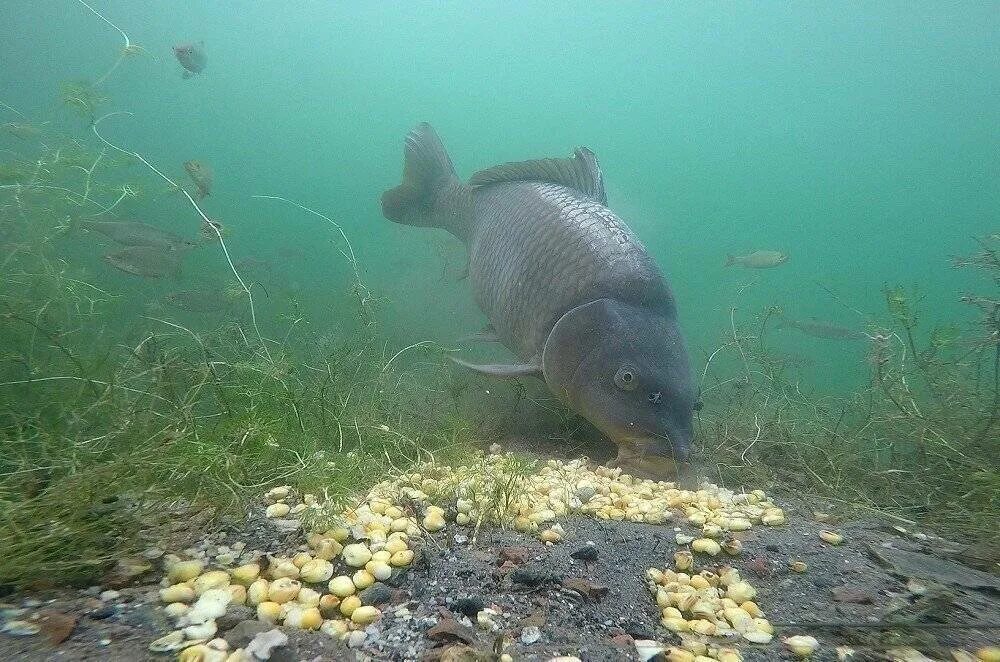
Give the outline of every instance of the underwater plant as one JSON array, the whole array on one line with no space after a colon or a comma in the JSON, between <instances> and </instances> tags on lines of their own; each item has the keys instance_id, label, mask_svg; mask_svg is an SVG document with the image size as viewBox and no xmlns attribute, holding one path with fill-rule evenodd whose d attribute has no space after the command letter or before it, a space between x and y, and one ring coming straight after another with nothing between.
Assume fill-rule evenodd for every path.
<instances>
[{"instance_id":1,"label":"underwater plant","mask_svg":"<svg viewBox=\"0 0 1000 662\"><path fill-rule=\"evenodd\" d=\"M867 356L869 383L849 394L820 396L808 392L780 354L768 346L767 323L774 311L769 308L750 321L739 325L734 316L726 337L706 360L701 380L705 407L699 416L700 459L713 466L719 480L734 484L780 484L866 514L878 514L905 526L925 526L972 543L984 568L997 559L1000 535L990 523L1000 518L1000 473L995 461L996 433L1000 409L1000 322L999 293L964 295L961 299L980 310L979 318L963 327L951 323L920 332L919 298L900 287L885 287L886 318L869 329ZM995 245L986 238L978 240L982 251L956 265L979 269L996 289L999 284ZM719 360L728 353L731 361L719 368Z\"/></svg>"}]
</instances>

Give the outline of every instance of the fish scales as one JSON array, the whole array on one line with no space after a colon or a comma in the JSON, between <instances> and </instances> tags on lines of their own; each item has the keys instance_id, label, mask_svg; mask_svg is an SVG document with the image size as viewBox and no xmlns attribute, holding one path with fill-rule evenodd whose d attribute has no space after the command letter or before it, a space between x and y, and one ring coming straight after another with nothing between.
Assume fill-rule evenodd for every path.
<instances>
[{"instance_id":1,"label":"fish scales","mask_svg":"<svg viewBox=\"0 0 1000 662\"><path fill-rule=\"evenodd\" d=\"M482 374L500 378L536 377L543 379L551 392L601 430L618 446L617 465L645 475L664 477L688 458L694 433L693 414L697 404L696 388L673 297L654 260L624 222L607 207L602 173L593 152L580 146L570 158L533 160L504 164L477 172L465 183L458 178L448 153L432 128L424 122L409 133L405 141L403 177L399 185L382 193L383 216L399 224L444 228L466 244L470 282L476 302L491 322L490 335L520 357L520 363L476 365L456 358L456 362Z\"/></svg>"},{"instance_id":2,"label":"fish scales","mask_svg":"<svg viewBox=\"0 0 1000 662\"><path fill-rule=\"evenodd\" d=\"M504 344L526 360L539 353L550 330L561 314L579 303L607 296L636 300L669 297L658 269L637 237L605 206L563 186L540 183L495 184L476 193L475 222L469 241L470 278L476 300L493 325Z\"/></svg>"}]
</instances>

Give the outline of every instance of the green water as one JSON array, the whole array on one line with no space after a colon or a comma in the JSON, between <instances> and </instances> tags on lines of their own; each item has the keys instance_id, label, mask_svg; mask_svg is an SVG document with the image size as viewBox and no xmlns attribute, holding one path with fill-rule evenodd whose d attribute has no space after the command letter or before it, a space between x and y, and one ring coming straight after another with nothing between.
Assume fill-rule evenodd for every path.
<instances>
[{"instance_id":1,"label":"green water","mask_svg":"<svg viewBox=\"0 0 1000 662\"><path fill-rule=\"evenodd\" d=\"M996 2L766 3L146 2L94 0L95 7L149 53L126 59L98 88L111 99L101 112L128 111L101 124L105 137L138 152L186 186L181 162L196 158L212 165L216 182L204 210L223 221L234 260L251 257L272 262L257 311L262 334L280 338L298 316L310 332L291 335L305 352L315 336L347 334L355 323L348 292L352 274L338 234L322 220L257 195L281 195L326 214L344 227L370 291L389 300L378 314L391 351L427 339L449 346L484 323L464 280L462 246L441 231L395 226L380 216L379 194L399 181L404 133L419 120L435 125L462 176L503 161L567 155L579 144L594 150L604 171L610 206L626 220L654 254L674 289L697 371L731 332L775 305L797 319L819 318L861 330L884 313L883 284L916 285L923 296L922 328L968 319L958 294L981 284L972 274L952 268L949 257L975 249L971 236L996 231L1000 194L1000 8ZM96 80L116 61L122 36L75 0L6 0L0 8L0 100L44 126L41 139L22 140L0 131L0 159L35 160L44 150L47 132L62 131L99 150L85 123L57 102L61 80ZM90 236L55 240L68 267L116 297L106 310L108 339L130 336L141 314L165 314L158 300L175 288L231 288L235 281L219 249L203 247L185 262L181 283L143 280L113 271L99 259L107 245ZM768 335L773 349L805 359L795 376L806 390L843 393L868 379L865 343L822 340L783 330ZM115 211L193 237L200 221L190 206L146 169L135 165L127 178L144 192ZM725 255L757 249L785 250L791 261L773 270L724 269ZM170 46L185 40L204 40L208 61L204 72L185 81ZM169 312L191 326L211 326L212 318ZM0 106L0 123L22 119ZM103 189L94 195L107 206L116 195ZM10 210L10 192L0 190L0 203Z\"/></svg>"}]
</instances>

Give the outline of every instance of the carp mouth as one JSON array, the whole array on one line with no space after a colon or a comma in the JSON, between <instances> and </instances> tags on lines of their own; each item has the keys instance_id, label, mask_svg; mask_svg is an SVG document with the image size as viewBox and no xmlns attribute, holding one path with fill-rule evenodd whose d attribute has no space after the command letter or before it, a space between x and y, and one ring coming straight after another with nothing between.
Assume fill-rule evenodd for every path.
<instances>
[{"instance_id":1,"label":"carp mouth","mask_svg":"<svg viewBox=\"0 0 1000 662\"><path fill-rule=\"evenodd\" d=\"M620 467L627 473L636 477L668 481L683 480L687 473L688 464L686 457L678 458L671 454L662 452L664 439L653 436L615 435L611 437L618 449L617 457L609 463L609 466Z\"/></svg>"}]
</instances>

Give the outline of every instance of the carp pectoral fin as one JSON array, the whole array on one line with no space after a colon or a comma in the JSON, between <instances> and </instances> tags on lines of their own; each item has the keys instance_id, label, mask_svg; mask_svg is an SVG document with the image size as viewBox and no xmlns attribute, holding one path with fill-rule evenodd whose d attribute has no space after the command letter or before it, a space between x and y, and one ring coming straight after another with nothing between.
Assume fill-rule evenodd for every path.
<instances>
[{"instance_id":1,"label":"carp pectoral fin","mask_svg":"<svg viewBox=\"0 0 1000 662\"><path fill-rule=\"evenodd\" d=\"M508 379L529 376L542 378L542 369L540 365L534 364L473 364L457 358L450 357L453 362L474 371L487 376L498 378Z\"/></svg>"}]
</instances>

